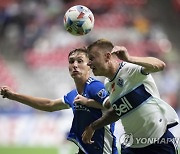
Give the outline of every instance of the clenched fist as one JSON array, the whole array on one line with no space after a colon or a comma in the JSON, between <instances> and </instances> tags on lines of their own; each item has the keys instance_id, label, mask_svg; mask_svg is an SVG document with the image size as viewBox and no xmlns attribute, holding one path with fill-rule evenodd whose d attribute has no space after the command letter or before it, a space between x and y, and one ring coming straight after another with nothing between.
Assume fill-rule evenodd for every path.
<instances>
[{"instance_id":1,"label":"clenched fist","mask_svg":"<svg viewBox=\"0 0 180 154\"><path fill-rule=\"evenodd\" d=\"M123 46L114 46L114 47L111 52L111 53L116 55L119 59L124 61L128 61L130 56L129 55L127 49Z\"/></svg>"},{"instance_id":2,"label":"clenched fist","mask_svg":"<svg viewBox=\"0 0 180 154\"><path fill-rule=\"evenodd\" d=\"M14 93L10 88L6 86L2 86L1 88L0 86L0 94L1 94L3 98L11 98Z\"/></svg>"}]
</instances>

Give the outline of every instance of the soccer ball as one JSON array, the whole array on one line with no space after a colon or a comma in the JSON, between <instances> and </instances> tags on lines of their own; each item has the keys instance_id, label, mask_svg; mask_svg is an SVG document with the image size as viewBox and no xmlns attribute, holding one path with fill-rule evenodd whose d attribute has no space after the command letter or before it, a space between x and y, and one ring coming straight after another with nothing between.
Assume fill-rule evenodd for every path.
<instances>
[{"instance_id":1,"label":"soccer ball","mask_svg":"<svg viewBox=\"0 0 180 154\"><path fill-rule=\"evenodd\" d=\"M77 5L72 7L67 10L64 16L64 26L67 31L73 35L74 35L78 36L87 34L93 29L94 25L94 16L90 9L84 6L80 5Z\"/></svg>"}]
</instances>

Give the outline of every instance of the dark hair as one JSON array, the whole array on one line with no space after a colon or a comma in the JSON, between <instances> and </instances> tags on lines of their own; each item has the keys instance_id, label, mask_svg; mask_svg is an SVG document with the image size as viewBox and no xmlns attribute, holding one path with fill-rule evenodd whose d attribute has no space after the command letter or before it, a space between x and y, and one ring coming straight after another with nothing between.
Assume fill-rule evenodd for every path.
<instances>
[{"instance_id":1,"label":"dark hair","mask_svg":"<svg viewBox=\"0 0 180 154\"><path fill-rule=\"evenodd\" d=\"M105 49L109 51L111 51L113 49L114 45L112 44L113 43L105 39L100 39L96 41L91 44L87 47L87 51L89 51L95 46L99 47L103 49Z\"/></svg>"},{"instance_id":2,"label":"dark hair","mask_svg":"<svg viewBox=\"0 0 180 154\"><path fill-rule=\"evenodd\" d=\"M84 53L88 58L87 49L88 48L84 47L82 48L78 48L73 50L69 52L68 57L68 58L73 54L77 52L80 53L78 52Z\"/></svg>"}]
</instances>

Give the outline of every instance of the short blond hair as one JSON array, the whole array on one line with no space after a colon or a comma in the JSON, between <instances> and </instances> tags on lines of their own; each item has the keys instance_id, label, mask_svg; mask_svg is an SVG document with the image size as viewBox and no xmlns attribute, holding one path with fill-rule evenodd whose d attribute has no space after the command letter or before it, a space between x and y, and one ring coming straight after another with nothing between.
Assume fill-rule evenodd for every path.
<instances>
[{"instance_id":1,"label":"short blond hair","mask_svg":"<svg viewBox=\"0 0 180 154\"><path fill-rule=\"evenodd\" d=\"M109 51L111 51L112 50L114 46L111 41L104 39L100 39L96 41L91 44L87 47L88 52L89 51L95 46L99 47L103 49L105 49Z\"/></svg>"}]
</instances>

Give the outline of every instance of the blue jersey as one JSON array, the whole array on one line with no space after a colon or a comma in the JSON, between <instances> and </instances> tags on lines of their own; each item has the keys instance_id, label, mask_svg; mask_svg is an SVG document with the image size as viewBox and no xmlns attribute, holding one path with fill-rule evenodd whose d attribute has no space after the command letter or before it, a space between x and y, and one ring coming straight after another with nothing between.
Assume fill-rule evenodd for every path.
<instances>
[{"instance_id":1,"label":"blue jersey","mask_svg":"<svg viewBox=\"0 0 180 154\"><path fill-rule=\"evenodd\" d=\"M80 104L75 104L73 103L75 98L78 94L77 90L75 89L74 89L64 96L64 102L70 106L72 108L74 116L71 128L67 139L77 144L82 151L88 154L117 154L116 142L116 138L113 134L114 130L114 123L110 125L104 127L95 131L94 135L92 139L92 140L96 141L92 144L84 144L82 141L82 134L87 126L94 121L100 118L103 114L102 110L85 106ZM108 96L108 94L104 86L101 82L90 77L87 81L84 87L84 91L82 95L87 98L93 99L98 102L102 104Z\"/></svg>"}]
</instances>

